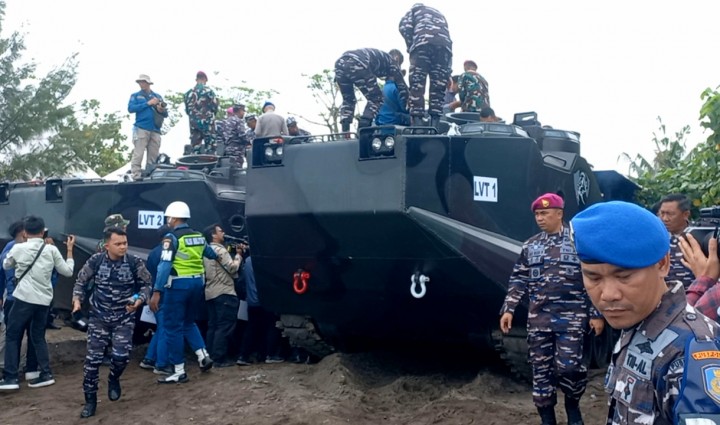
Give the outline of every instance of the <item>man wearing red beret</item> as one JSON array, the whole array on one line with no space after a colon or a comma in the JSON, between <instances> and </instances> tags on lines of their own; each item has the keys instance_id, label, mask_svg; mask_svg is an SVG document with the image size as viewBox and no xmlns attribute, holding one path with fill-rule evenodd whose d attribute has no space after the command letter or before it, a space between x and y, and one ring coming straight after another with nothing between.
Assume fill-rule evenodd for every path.
<instances>
[{"instance_id":1,"label":"man wearing red beret","mask_svg":"<svg viewBox=\"0 0 720 425\"><path fill-rule=\"evenodd\" d=\"M565 408L569 425L583 425L579 404L587 383L587 371L583 361L583 340L588 324L599 335L603 330L604 322L592 305L584 288L578 257L570 237L570 228L563 223L564 200L555 193L546 193L537 198L531 205L537 224L542 231L525 242L518 260L509 279L508 293L501 311L500 328L506 335L510 330L515 310L525 294L530 298L527 324L529 356L533 371L533 400L541 417L542 425L556 425L555 406L557 402L556 387L560 387L565 395Z\"/></svg>"}]
</instances>

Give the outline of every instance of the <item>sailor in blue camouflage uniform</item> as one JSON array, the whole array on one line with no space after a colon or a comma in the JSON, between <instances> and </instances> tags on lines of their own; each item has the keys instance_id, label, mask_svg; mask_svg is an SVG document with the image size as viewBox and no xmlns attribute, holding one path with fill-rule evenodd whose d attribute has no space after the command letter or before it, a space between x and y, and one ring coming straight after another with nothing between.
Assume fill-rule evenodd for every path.
<instances>
[{"instance_id":1,"label":"sailor in blue camouflage uniform","mask_svg":"<svg viewBox=\"0 0 720 425\"><path fill-rule=\"evenodd\" d=\"M582 425L583 421L579 406L580 399L585 391L587 382L587 370L583 360L583 344L585 332L589 325L598 335L603 331L604 321L593 307L583 286L579 261L570 238L570 230L563 222L564 200L554 193L546 193L535 200L531 205L537 224L543 231L524 243L520 257L515 266L509 280L508 293L501 311L500 328L506 335L510 330L515 309L527 293L529 300L529 310L527 322L529 357L533 372L533 401L539 412L543 425L556 425L555 408L557 402L556 387L560 387L565 395L565 407L569 425Z\"/></svg>"},{"instance_id":2,"label":"sailor in blue camouflage uniform","mask_svg":"<svg viewBox=\"0 0 720 425\"><path fill-rule=\"evenodd\" d=\"M406 105L408 96L408 90L403 78L400 67L403 61L403 56L401 52L395 49L388 52L372 48L364 48L355 50L347 51L336 61L334 70L335 74L335 81L338 85L343 101L340 110L342 131L347 132L350 128L356 104L355 87L365 96L367 102L358 124L359 128L371 126L383 101L383 94L377 83L377 78L394 77L401 95L402 101Z\"/></svg>"},{"instance_id":3,"label":"sailor in blue camouflage uniform","mask_svg":"<svg viewBox=\"0 0 720 425\"><path fill-rule=\"evenodd\" d=\"M86 403L81 413L81 417L89 417L94 415L96 410L99 373L105 350L110 345L112 349L111 355L110 373L108 377L108 396L111 401L117 401L121 395L120 377L128 364L132 347L132 339L135 323L135 312L148 298L152 278L143 261L138 257L127 254L127 235L124 230L118 227L109 227L105 229L106 252L97 253L90 257L79 273L73 291L73 313L79 312L87 294L89 294L90 314L87 335L87 353L83 369L84 373L83 389ZM94 280L93 288L88 288L90 280Z\"/></svg>"},{"instance_id":4,"label":"sailor in blue camouflage uniform","mask_svg":"<svg viewBox=\"0 0 720 425\"><path fill-rule=\"evenodd\" d=\"M615 347L605 381L605 389L609 396L609 410L607 420L608 425L645 424L663 425L672 424L707 425L720 423L720 350L717 339L720 327L687 304L682 283L678 281L666 281L670 265L668 233L660 220L650 212L634 204L615 201L596 204L577 214L571 221L577 253L581 261L584 284L593 303L613 328L623 330Z\"/></svg>"},{"instance_id":5,"label":"sailor in blue camouflage uniform","mask_svg":"<svg viewBox=\"0 0 720 425\"><path fill-rule=\"evenodd\" d=\"M257 118L255 114L249 114L245 117L245 121L247 125L246 136L247 143L251 146L256 137L255 129L257 122Z\"/></svg>"},{"instance_id":6,"label":"sailor in blue camouflage uniform","mask_svg":"<svg viewBox=\"0 0 720 425\"><path fill-rule=\"evenodd\" d=\"M232 107L233 114L226 120L223 126L223 139L225 146L224 154L235 158L239 164L243 163L245 155L245 151L248 145L247 138L247 129L244 118L245 114L245 105L241 104L237 104Z\"/></svg>"},{"instance_id":7,"label":"sailor in blue camouflage uniform","mask_svg":"<svg viewBox=\"0 0 720 425\"><path fill-rule=\"evenodd\" d=\"M425 104L424 95L428 75L430 80L428 112L431 126L437 127L443 108L444 93L451 74L452 56L452 43L449 33L448 24L443 14L433 8L417 3L404 15L399 24L399 30L406 43L410 61L409 76L409 85L410 89L409 108L413 125L421 125L425 114Z\"/></svg>"}]
</instances>

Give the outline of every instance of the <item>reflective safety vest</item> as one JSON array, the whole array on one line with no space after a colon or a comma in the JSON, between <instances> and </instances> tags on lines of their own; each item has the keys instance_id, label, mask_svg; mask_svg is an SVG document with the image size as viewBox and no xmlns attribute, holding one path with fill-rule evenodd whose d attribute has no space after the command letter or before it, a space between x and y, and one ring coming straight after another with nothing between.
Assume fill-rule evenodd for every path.
<instances>
[{"instance_id":1,"label":"reflective safety vest","mask_svg":"<svg viewBox=\"0 0 720 425\"><path fill-rule=\"evenodd\" d=\"M184 228L186 227L172 231L178 240L178 247L173 259L173 275L180 277L204 274L203 255L206 241L203 235L189 228Z\"/></svg>"},{"instance_id":2,"label":"reflective safety vest","mask_svg":"<svg viewBox=\"0 0 720 425\"><path fill-rule=\"evenodd\" d=\"M720 340L698 340L693 336L686 347L684 362L684 371L679 396L674 408L675 418L674 424L685 425L720 425Z\"/></svg>"}]
</instances>

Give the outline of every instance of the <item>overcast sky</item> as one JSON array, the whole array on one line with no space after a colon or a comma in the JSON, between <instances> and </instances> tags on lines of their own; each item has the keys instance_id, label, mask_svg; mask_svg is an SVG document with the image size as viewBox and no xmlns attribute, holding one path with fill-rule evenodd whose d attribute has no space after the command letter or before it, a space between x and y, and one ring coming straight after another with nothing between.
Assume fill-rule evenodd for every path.
<instances>
[{"instance_id":1,"label":"overcast sky","mask_svg":"<svg viewBox=\"0 0 720 425\"><path fill-rule=\"evenodd\" d=\"M435 0L426 2L446 15L454 45L453 72L461 72L463 60L474 59L490 85L491 103L498 115L510 121L515 112L537 110L541 123L581 132L582 154L597 168L627 172L627 165L616 160L622 152L652 156L652 133L658 128L656 117L661 116L672 134L686 124L692 125L691 144L706 138L698 124L701 90L720 85L719 61L715 46L720 38L720 1L543 1L531 0L477 1ZM27 59L33 58L43 71L57 65L74 52L79 52L79 77L71 101L96 97L106 111L126 110L129 95L138 89L134 81L139 73L149 74L156 83L152 88L160 94L191 88L197 70L208 72L211 86L247 85L260 90L274 89L281 93L274 99L280 113L294 112L313 117L321 109L312 102L304 74L314 74L331 67L344 50L366 47L406 49L397 28L400 19L414 1L235 1L208 0L197 2L129 0L119 1L75 0L8 0L3 36L14 30L26 31ZM163 151L180 152L187 141L188 130L185 122L163 138ZM301 120L301 127L320 131Z\"/></svg>"}]
</instances>

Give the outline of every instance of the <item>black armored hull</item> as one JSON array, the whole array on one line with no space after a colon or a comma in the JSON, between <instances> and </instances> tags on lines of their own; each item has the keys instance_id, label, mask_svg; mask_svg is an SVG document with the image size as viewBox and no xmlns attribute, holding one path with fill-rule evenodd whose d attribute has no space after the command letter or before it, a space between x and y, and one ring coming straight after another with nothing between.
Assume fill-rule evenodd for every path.
<instances>
[{"instance_id":1,"label":"black armored hull","mask_svg":"<svg viewBox=\"0 0 720 425\"><path fill-rule=\"evenodd\" d=\"M105 218L111 214L121 214L130 221L127 229L130 252L145 258L148 252L160 242L158 230L164 222L164 211L167 205L174 201L184 201L189 205L192 215L190 222L193 227L200 230L213 223L219 223L231 235L244 236L246 231L244 218L245 208L244 175L234 179L209 178L202 172L169 169L157 171L143 181L127 182L106 182L97 180L51 179L41 184L19 183L3 183L0 187L0 237L3 246L10 238L7 228L11 223L27 215L38 215L44 219L50 235L65 256L63 241L68 234L76 235L76 247L74 253L77 271L92 254L96 252L101 241ZM61 278L55 291L54 307L70 310L73 279Z\"/></svg>"},{"instance_id":2,"label":"black armored hull","mask_svg":"<svg viewBox=\"0 0 720 425\"><path fill-rule=\"evenodd\" d=\"M523 241L538 231L529 207L534 198L545 192L561 193L565 197L567 219L586 206L603 199L588 164L578 153L563 151L542 152L534 139L518 134L476 134L456 135L418 134L422 129L367 129L356 139L304 144L284 144L281 158L265 155L274 142L255 141L252 169L248 172L247 217L255 272L261 304L280 315L308 318L321 337L335 347L364 340L404 340L468 342L485 338L497 327L499 310L507 290L507 281ZM521 328L525 312L519 312L515 326ZM392 137L391 149L386 149L386 138Z\"/></svg>"}]
</instances>

